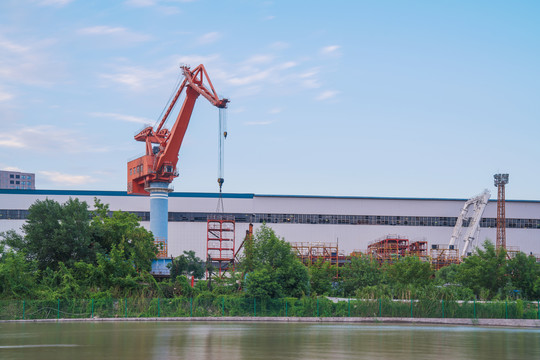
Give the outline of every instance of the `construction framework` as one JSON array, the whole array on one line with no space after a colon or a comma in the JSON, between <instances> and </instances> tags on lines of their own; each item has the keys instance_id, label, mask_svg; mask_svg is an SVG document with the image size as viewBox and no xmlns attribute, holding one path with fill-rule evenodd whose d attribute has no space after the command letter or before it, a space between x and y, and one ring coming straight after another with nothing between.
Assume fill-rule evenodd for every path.
<instances>
[{"instance_id":1,"label":"construction framework","mask_svg":"<svg viewBox=\"0 0 540 360\"><path fill-rule=\"evenodd\" d=\"M234 268L235 252L235 221L233 217L219 214L215 214L217 215L207 218L207 261L217 268L220 278L228 270Z\"/></svg>"},{"instance_id":2,"label":"construction framework","mask_svg":"<svg viewBox=\"0 0 540 360\"><path fill-rule=\"evenodd\" d=\"M405 237L398 235L388 235L384 237L374 241L368 245L367 253L374 259L380 263L391 263L396 260L407 255L409 248L409 239Z\"/></svg>"},{"instance_id":3,"label":"construction framework","mask_svg":"<svg viewBox=\"0 0 540 360\"><path fill-rule=\"evenodd\" d=\"M452 245L445 245L433 244L430 251L430 257L431 265L434 270L438 270L443 267L448 266L452 264L458 264L462 261L459 255L459 250Z\"/></svg>"}]
</instances>

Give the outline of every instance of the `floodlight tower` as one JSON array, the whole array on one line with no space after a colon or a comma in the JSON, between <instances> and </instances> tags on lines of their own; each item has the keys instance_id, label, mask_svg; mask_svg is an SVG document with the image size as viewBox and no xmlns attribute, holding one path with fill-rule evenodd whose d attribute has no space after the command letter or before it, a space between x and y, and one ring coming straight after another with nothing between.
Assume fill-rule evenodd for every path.
<instances>
[{"instance_id":1,"label":"floodlight tower","mask_svg":"<svg viewBox=\"0 0 540 360\"><path fill-rule=\"evenodd\" d=\"M494 174L494 185L498 188L497 209L497 228L496 247L498 251L501 248L506 249L506 238L505 203L505 186L509 181L509 174Z\"/></svg>"}]
</instances>

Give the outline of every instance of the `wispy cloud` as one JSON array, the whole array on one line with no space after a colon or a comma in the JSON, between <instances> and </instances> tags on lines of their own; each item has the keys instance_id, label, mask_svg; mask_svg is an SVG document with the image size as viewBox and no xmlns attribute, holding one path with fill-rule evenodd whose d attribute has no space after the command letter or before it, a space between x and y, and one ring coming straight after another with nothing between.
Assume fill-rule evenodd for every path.
<instances>
[{"instance_id":1,"label":"wispy cloud","mask_svg":"<svg viewBox=\"0 0 540 360\"><path fill-rule=\"evenodd\" d=\"M210 32L208 33L201 35L203 36L198 37L197 42L200 44L204 45L213 43L220 39L222 36L223 35L217 32Z\"/></svg>"},{"instance_id":2,"label":"wispy cloud","mask_svg":"<svg viewBox=\"0 0 540 360\"><path fill-rule=\"evenodd\" d=\"M0 168L2 169L1 170L7 171L20 172L24 172L23 170L17 167L9 166L4 166Z\"/></svg>"},{"instance_id":3,"label":"wispy cloud","mask_svg":"<svg viewBox=\"0 0 540 360\"><path fill-rule=\"evenodd\" d=\"M270 114L277 114L282 112L282 109L280 108L274 108L270 110L269 113Z\"/></svg>"},{"instance_id":4,"label":"wispy cloud","mask_svg":"<svg viewBox=\"0 0 540 360\"><path fill-rule=\"evenodd\" d=\"M327 100L333 98L339 94L339 92L337 91L332 90L328 90L323 92L316 97L316 100L321 101Z\"/></svg>"},{"instance_id":5,"label":"wispy cloud","mask_svg":"<svg viewBox=\"0 0 540 360\"><path fill-rule=\"evenodd\" d=\"M337 57L341 56L340 48L342 48L338 45L329 45L331 46L327 46L320 49L320 53L324 55L336 56Z\"/></svg>"},{"instance_id":6,"label":"wispy cloud","mask_svg":"<svg viewBox=\"0 0 540 360\"><path fill-rule=\"evenodd\" d=\"M0 102L3 102L8 101L14 98L14 95L5 91L0 88Z\"/></svg>"},{"instance_id":7,"label":"wispy cloud","mask_svg":"<svg viewBox=\"0 0 540 360\"><path fill-rule=\"evenodd\" d=\"M45 152L51 152L76 153L87 152L106 151L102 149L97 150L95 146L88 145L83 136L73 131L59 128L48 125L40 125L33 127L25 127L10 131L6 131L0 134L0 147L11 149L15 149Z\"/></svg>"},{"instance_id":8,"label":"wispy cloud","mask_svg":"<svg viewBox=\"0 0 540 360\"><path fill-rule=\"evenodd\" d=\"M51 46L57 42L53 39L45 39L37 41L20 40L11 38L7 39L0 34L0 80L17 84L46 85L59 81L62 76L62 70L63 63L51 55L52 51Z\"/></svg>"},{"instance_id":9,"label":"wispy cloud","mask_svg":"<svg viewBox=\"0 0 540 360\"><path fill-rule=\"evenodd\" d=\"M114 70L109 73L103 73L98 76L103 79L114 84L122 86L134 91L139 91L157 87L170 85L171 78L175 79L180 75L179 64L194 66L204 63L207 68L219 59L219 55L210 55L206 56L196 55L185 55L183 56L172 56L162 62L167 66L161 66L162 64L149 68L138 66L117 65L112 66ZM212 79L217 78L225 72L212 68ZM156 69L164 69L162 70L154 70Z\"/></svg>"},{"instance_id":10,"label":"wispy cloud","mask_svg":"<svg viewBox=\"0 0 540 360\"><path fill-rule=\"evenodd\" d=\"M88 175L77 175L62 173L54 171L39 171L38 173L43 176L49 181L56 184L61 185L81 185L89 183L92 183L98 180Z\"/></svg>"},{"instance_id":11,"label":"wispy cloud","mask_svg":"<svg viewBox=\"0 0 540 360\"><path fill-rule=\"evenodd\" d=\"M131 31L126 28L122 27L117 27L101 25L78 29L78 33L82 35L111 36L119 40L130 42L142 42L150 40L151 38L149 35L138 33Z\"/></svg>"},{"instance_id":12,"label":"wispy cloud","mask_svg":"<svg viewBox=\"0 0 540 360\"><path fill-rule=\"evenodd\" d=\"M164 78L165 74L169 72L169 70L159 71L149 70L142 67L130 66L126 66L118 69L117 73L107 74L101 74L100 77L111 82L126 86L132 90L137 91L149 88L153 88L157 86L156 81Z\"/></svg>"},{"instance_id":13,"label":"wispy cloud","mask_svg":"<svg viewBox=\"0 0 540 360\"><path fill-rule=\"evenodd\" d=\"M62 7L74 1L72 0L36 0L37 4L43 6L51 6Z\"/></svg>"},{"instance_id":14,"label":"wispy cloud","mask_svg":"<svg viewBox=\"0 0 540 360\"><path fill-rule=\"evenodd\" d=\"M108 113L94 112L89 114L92 116L97 117L109 118L110 119L128 122L141 124L148 125L153 123L156 122L152 120L147 118L133 116L115 113Z\"/></svg>"},{"instance_id":15,"label":"wispy cloud","mask_svg":"<svg viewBox=\"0 0 540 360\"><path fill-rule=\"evenodd\" d=\"M266 121L252 121L244 122L244 125L253 126L260 126L269 125L273 123L275 121L271 121L270 120Z\"/></svg>"},{"instance_id":16,"label":"wispy cloud","mask_svg":"<svg viewBox=\"0 0 540 360\"><path fill-rule=\"evenodd\" d=\"M123 3L129 6L136 7L145 7L156 6L164 4L170 4L187 3L197 1L195 0L127 0Z\"/></svg>"}]
</instances>

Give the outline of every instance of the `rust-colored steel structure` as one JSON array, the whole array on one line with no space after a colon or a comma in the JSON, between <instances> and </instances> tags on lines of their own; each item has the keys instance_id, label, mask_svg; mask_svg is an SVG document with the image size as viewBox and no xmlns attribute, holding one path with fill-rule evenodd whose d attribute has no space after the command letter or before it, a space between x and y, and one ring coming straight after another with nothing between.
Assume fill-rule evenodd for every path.
<instances>
[{"instance_id":1,"label":"rust-colored steel structure","mask_svg":"<svg viewBox=\"0 0 540 360\"><path fill-rule=\"evenodd\" d=\"M384 237L373 242L369 244L367 252L373 258L380 263L390 263L398 259L407 255L409 248L409 239L405 237L398 235L388 235Z\"/></svg>"},{"instance_id":2,"label":"rust-colored steel structure","mask_svg":"<svg viewBox=\"0 0 540 360\"><path fill-rule=\"evenodd\" d=\"M235 222L234 218L223 215L217 215L213 218L209 218L207 221L207 260L216 265L220 277L228 270L234 266L235 252Z\"/></svg>"},{"instance_id":3,"label":"rust-colored steel structure","mask_svg":"<svg viewBox=\"0 0 540 360\"><path fill-rule=\"evenodd\" d=\"M159 238L155 238L154 240L154 244L158 250L157 255L156 253L156 258L160 259L169 257L168 256L168 243L166 239Z\"/></svg>"},{"instance_id":4,"label":"rust-colored steel structure","mask_svg":"<svg viewBox=\"0 0 540 360\"><path fill-rule=\"evenodd\" d=\"M459 255L459 249L446 245L439 245L433 244L430 253L430 260L432 269L437 270L443 267L448 266L452 264L458 264L462 261Z\"/></svg>"},{"instance_id":5,"label":"rust-colored steel structure","mask_svg":"<svg viewBox=\"0 0 540 360\"><path fill-rule=\"evenodd\" d=\"M319 242L315 243L301 242L299 243L291 243L293 249L296 253L299 259L306 265L310 265L319 261L328 262L332 265L339 265L340 258L338 244L336 243L323 243Z\"/></svg>"},{"instance_id":6,"label":"rust-colored steel structure","mask_svg":"<svg viewBox=\"0 0 540 360\"><path fill-rule=\"evenodd\" d=\"M423 260L427 259L428 255L428 245L427 241L423 240L417 240L419 241L414 241L409 244L408 252L407 252L409 256L415 256Z\"/></svg>"},{"instance_id":7,"label":"rust-colored steel structure","mask_svg":"<svg viewBox=\"0 0 540 360\"><path fill-rule=\"evenodd\" d=\"M506 249L506 225L505 202L505 186L509 181L509 174L494 174L494 185L498 188L497 209L497 219L496 223L497 225L496 248L499 249Z\"/></svg>"}]
</instances>

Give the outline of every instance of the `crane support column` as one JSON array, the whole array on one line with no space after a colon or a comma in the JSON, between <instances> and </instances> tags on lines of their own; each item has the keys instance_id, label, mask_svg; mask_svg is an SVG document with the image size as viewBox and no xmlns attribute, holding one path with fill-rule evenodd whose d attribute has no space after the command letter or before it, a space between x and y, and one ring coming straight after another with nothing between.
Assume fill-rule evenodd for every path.
<instances>
[{"instance_id":1,"label":"crane support column","mask_svg":"<svg viewBox=\"0 0 540 360\"><path fill-rule=\"evenodd\" d=\"M172 191L167 182L152 182L149 187L144 189L150 193L150 229L154 236L155 241L159 244L161 241L165 245L165 249L167 248L168 234L168 193Z\"/></svg>"}]
</instances>

